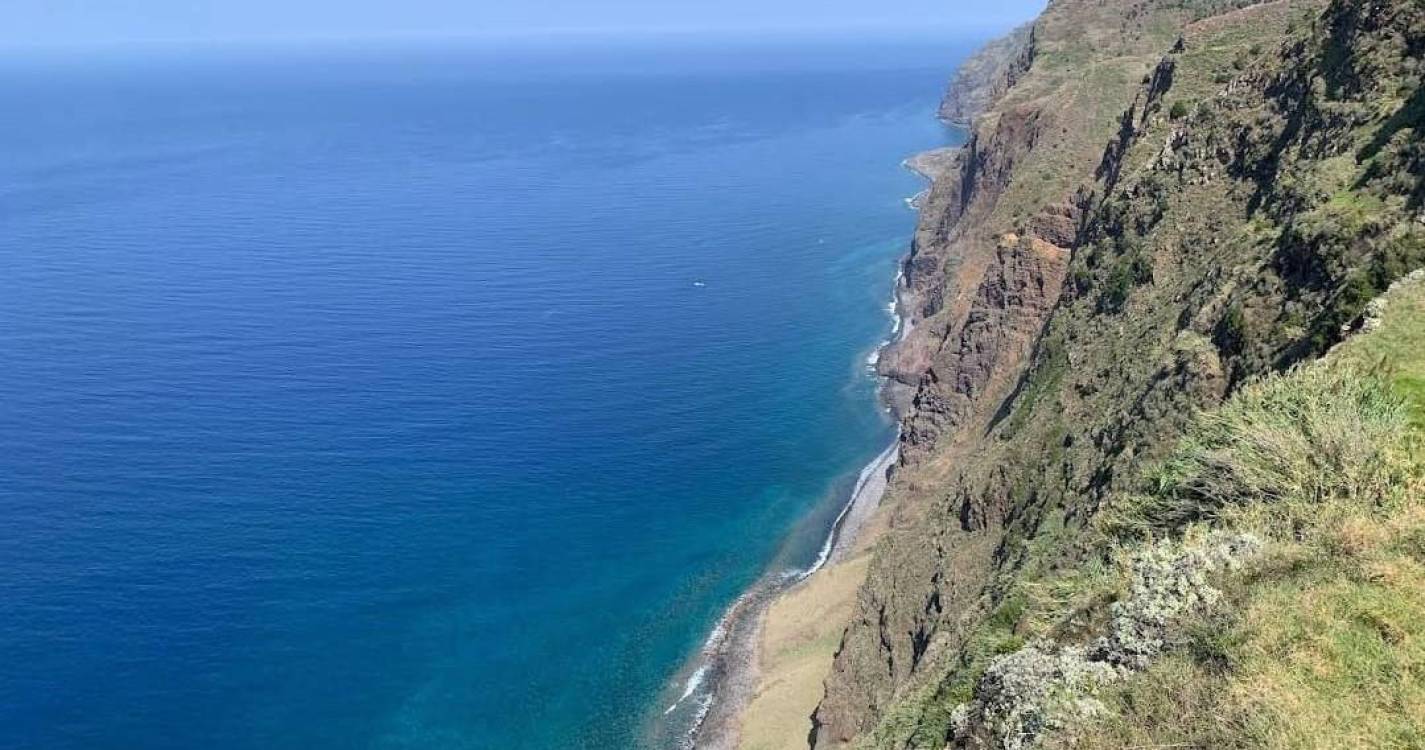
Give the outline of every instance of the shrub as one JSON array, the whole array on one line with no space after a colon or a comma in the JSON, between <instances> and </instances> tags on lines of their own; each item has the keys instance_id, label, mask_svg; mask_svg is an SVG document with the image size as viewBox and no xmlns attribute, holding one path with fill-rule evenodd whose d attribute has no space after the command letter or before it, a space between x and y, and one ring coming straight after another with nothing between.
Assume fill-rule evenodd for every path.
<instances>
[{"instance_id":1,"label":"shrub","mask_svg":"<svg viewBox=\"0 0 1425 750\"><path fill-rule=\"evenodd\" d=\"M1213 341L1222 352L1228 355L1236 355L1241 353L1245 347L1247 334L1245 316L1240 306L1235 305L1230 308L1216 327L1214 332Z\"/></svg>"},{"instance_id":2,"label":"shrub","mask_svg":"<svg viewBox=\"0 0 1425 750\"><path fill-rule=\"evenodd\" d=\"M1174 103L1171 107L1169 115L1171 120L1176 121L1184 119L1189 114L1190 110L1189 105L1185 102L1180 100Z\"/></svg>"},{"instance_id":3,"label":"shrub","mask_svg":"<svg viewBox=\"0 0 1425 750\"><path fill-rule=\"evenodd\" d=\"M1274 750L1331 750L1344 747L1425 748L1425 512L1425 459L1417 415L1405 406L1425 370L1425 297L1404 282L1371 311L1375 323L1322 360L1245 386L1217 410L1199 415L1140 496L1117 498L1104 515L1116 558L1130 562L1130 590L1108 604L1107 634L1082 655L1089 662L1115 664L1121 678L1087 686L1096 709L1092 722L1065 723L1063 691L1028 706L1052 710L1019 715L1042 720L1037 746L1046 750L1105 750L1128 747L1178 747ZM1235 574L1202 578L1239 560L1247 566Z\"/></svg>"},{"instance_id":4,"label":"shrub","mask_svg":"<svg viewBox=\"0 0 1425 750\"><path fill-rule=\"evenodd\" d=\"M1122 311L1132 291L1136 286L1153 281L1152 264L1148 256L1129 241L1125 240L1122 245L1130 248L1127 255L1119 259L1110 274L1098 305L1098 311L1106 313L1116 313Z\"/></svg>"},{"instance_id":5,"label":"shrub","mask_svg":"<svg viewBox=\"0 0 1425 750\"><path fill-rule=\"evenodd\" d=\"M1128 597L1111 604L1112 621L1107 635L1095 642L1090 654L1092 659L1136 670L1146 669L1163 650L1185 616L1210 610L1219 600L1222 593L1208 582L1209 576L1221 570L1234 570L1261 551L1262 541L1252 534L1230 534L1218 531L1181 543L1165 540L1145 545L1132 552L1127 564L1130 585Z\"/></svg>"},{"instance_id":6,"label":"shrub","mask_svg":"<svg viewBox=\"0 0 1425 750\"><path fill-rule=\"evenodd\" d=\"M1033 643L1015 652L998 657L989 667L976 685L974 701L956 707L951 716L952 738L963 743L988 741L991 746L1005 750L1028 750L1037 746L1039 735L1046 731L1063 730L1101 712L1101 704L1090 696L1093 691L1119 677L1121 673L1112 665L1087 659L1081 647L1058 649L1047 643Z\"/></svg>"},{"instance_id":7,"label":"shrub","mask_svg":"<svg viewBox=\"0 0 1425 750\"><path fill-rule=\"evenodd\" d=\"M1187 620L1214 612L1222 594L1210 580L1256 556L1262 544L1253 536L1211 532L1180 541L1162 541L1141 546L1120 558L1127 585L1126 597L1112 604L1108 632L1087 648L1079 646L1058 647L1051 641L1015 642L1012 650L998 652L976 679L971 698L957 706L951 715L952 740L977 747L976 742L1005 750L1025 750L1038 746L1040 734L1072 733L1088 719L1101 717L1103 706L1095 695L1110 685L1150 666Z\"/></svg>"}]
</instances>

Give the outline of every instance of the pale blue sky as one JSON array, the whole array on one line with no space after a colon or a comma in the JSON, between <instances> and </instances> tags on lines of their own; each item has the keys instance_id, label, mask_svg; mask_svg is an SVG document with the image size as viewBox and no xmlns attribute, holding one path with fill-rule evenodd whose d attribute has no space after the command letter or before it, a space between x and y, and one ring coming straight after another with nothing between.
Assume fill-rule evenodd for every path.
<instances>
[{"instance_id":1,"label":"pale blue sky","mask_svg":"<svg viewBox=\"0 0 1425 750\"><path fill-rule=\"evenodd\" d=\"M1035 15L1045 0L0 0L0 47L32 47L108 45L142 41L256 39L358 38L438 35L447 36L532 35L552 32L763 31L858 29L1002 28Z\"/></svg>"}]
</instances>

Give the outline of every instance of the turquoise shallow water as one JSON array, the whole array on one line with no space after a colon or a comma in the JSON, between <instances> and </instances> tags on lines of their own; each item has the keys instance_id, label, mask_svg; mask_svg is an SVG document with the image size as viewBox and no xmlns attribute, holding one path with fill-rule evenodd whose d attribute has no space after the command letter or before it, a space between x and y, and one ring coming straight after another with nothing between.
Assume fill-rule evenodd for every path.
<instances>
[{"instance_id":1,"label":"turquoise shallow water","mask_svg":"<svg viewBox=\"0 0 1425 750\"><path fill-rule=\"evenodd\" d=\"M944 79L973 41L867 39L512 51L240 51L0 64L0 124L0 257L0 745L9 748L623 748L635 745L651 707L730 601L769 566L809 561L846 486L892 436L864 360L892 326L885 306L915 218L902 201L922 186L897 163L950 137L931 118Z\"/></svg>"}]
</instances>

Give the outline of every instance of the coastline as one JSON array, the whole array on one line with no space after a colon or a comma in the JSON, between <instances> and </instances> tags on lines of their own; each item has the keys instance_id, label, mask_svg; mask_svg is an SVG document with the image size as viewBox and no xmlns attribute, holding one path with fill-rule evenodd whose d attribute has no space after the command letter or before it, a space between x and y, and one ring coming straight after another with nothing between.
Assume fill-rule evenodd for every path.
<instances>
[{"instance_id":1,"label":"coastline","mask_svg":"<svg viewBox=\"0 0 1425 750\"><path fill-rule=\"evenodd\" d=\"M930 192L931 186L947 171L953 168L958 154L963 148L959 146L948 146L920 152L902 161L901 166L926 180L929 184L914 196L906 199L907 207L919 212ZM944 122L949 127L960 127L953 123ZM899 289L899 278L896 289Z\"/></svg>"},{"instance_id":2,"label":"coastline","mask_svg":"<svg viewBox=\"0 0 1425 750\"><path fill-rule=\"evenodd\" d=\"M899 435L861 471L854 489L830 530L816 561L805 570L767 574L732 605L715 628L701 655L703 662L689 679L701 678L710 689L700 714L681 747L696 750L732 750L739 747L742 721L752 701L757 697L762 675L760 667L761 644L768 611L790 596L819 580L827 570L839 567L857 548L864 530L878 508L888 482L888 474L898 458ZM685 688L684 698L691 697L695 691Z\"/></svg>"},{"instance_id":3,"label":"coastline","mask_svg":"<svg viewBox=\"0 0 1425 750\"><path fill-rule=\"evenodd\" d=\"M900 433L898 427L888 445L861 469L854 484L831 525L815 559L806 569L768 570L727 608L685 671L681 691L661 711L661 723L683 727L680 737L654 737L654 741L675 742L679 750L733 750L739 746L742 726L751 703L758 697L762 674L759 663L768 611L802 590L815 587L829 570L840 568L868 546L865 532L870 528L899 458ZM899 411L889 389L893 383L876 368L883 353L904 339L910 324L900 305L904 283L903 258L897 261L897 273L887 311L892 319L892 329L866 360L866 366L877 380L877 400L899 421ZM931 176L909 166L909 160L903 165L923 178Z\"/></svg>"},{"instance_id":4,"label":"coastline","mask_svg":"<svg viewBox=\"0 0 1425 750\"><path fill-rule=\"evenodd\" d=\"M899 459L900 433L898 426L890 443L860 471L855 484L833 522L815 561L804 570L768 571L727 609L703 644L676 700L662 711L664 718L681 710L693 712L677 745L682 750L732 750L780 747L745 737L750 719L768 713L774 724L801 721L809 729L811 711L820 697L821 684L869 561L869 551L884 523L877 515ZM894 388L899 385L878 368L883 354L906 339L914 322L904 312L904 256L897 261L897 270L887 310L893 320L890 332L865 361L877 381L877 399L899 424L903 405ZM800 631L809 625L818 631L812 638L821 641L825 664L811 670L797 669L815 685L791 686L783 679L785 668L767 669L769 629L775 641L789 640L781 631ZM932 183L959 147L945 147L918 153L901 162L903 167ZM813 698L805 711L763 710L763 703L780 703L788 687L802 699ZM907 202L909 208L919 211L919 198L928 193L929 187ZM809 640L804 633L794 632L789 639L798 642ZM807 732L798 726L792 730L804 741ZM781 690L767 690L770 682L779 683Z\"/></svg>"},{"instance_id":5,"label":"coastline","mask_svg":"<svg viewBox=\"0 0 1425 750\"><path fill-rule=\"evenodd\" d=\"M679 750L731 750L738 747L742 720L760 685L759 654L767 611L790 595L819 579L826 570L840 566L861 547L862 535L874 517L899 456L899 432L898 428L889 444L860 471L852 489L828 531L815 560L805 569L769 570L730 605L702 645L676 699L662 710L662 717L687 728L676 741ZM895 299L892 303L893 325L890 336L878 346L867 364L873 369L877 355L903 338L907 322L899 315L900 276L896 279ZM878 374L878 399L889 409L893 408L886 396L887 379ZM675 721L678 712L687 712L685 721Z\"/></svg>"},{"instance_id":6,"label":"coastline","mask_svg":"<svg viewBox=\"0 0 1425 750\"><path fill-rule=\"evenodd\" d=\"M742 631L734 641L737 652L734 670L714 694L714 704L688 746L691 750L777 750L804 745L811 729L811 717L824 692L823 681L830 670L845 627L853 613L855 599L868 570L871 550L887 524L882 502L899 461L900 431L898 427L892 444L863 469L851 497L838 516L816 565L738 614L744 619ZM907 339L915 323L906 306L905 255L899 260L888 310L894 322L889 335L866 361L878 379L878 399L898 423L909 404L905 387L881 367L884 356ZM954 164L962 147L952 146L921 151L902 161L901 166L928 181L926 188L905 203L918 213L934 182Z\"/></svg>"}]
</instances>

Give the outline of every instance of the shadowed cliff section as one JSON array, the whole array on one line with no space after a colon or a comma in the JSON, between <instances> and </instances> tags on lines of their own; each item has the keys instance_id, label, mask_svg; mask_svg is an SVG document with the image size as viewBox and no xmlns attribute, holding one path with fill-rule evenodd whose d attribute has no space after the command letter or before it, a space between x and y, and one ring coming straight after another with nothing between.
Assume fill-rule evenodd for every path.
<instances>
[{"instance_id":1,"label":"shadowed cliff section","mask_svg":"<svg viewBox=\"0 0 1425 750\"><path fill-rule=\"evenodd\" d=\"M914 389L913 406L904 417L902 460L887 501L894 504L891 526L876 551L812 725L814 747L943 747L955 737L953 712L972 701L993 658L1022 648L1030 633L1022 600L1025 581L1053 581L1107 554L1092 542L1102 507L1140 488L1147 468L1168 452L1201 410L1214 407L1255 379L1322 355L1390 282L1425 262L1419 61L1425 48L1425 10L1415 0L1232 2L1221 0L1056 0L1028 30L990 105L972 119L971 138L927 194L900 296L912 333L882 360L883 372ZM964 747L999 747L985 733L956 738Z\"/></svg>"}]
</instances>

